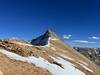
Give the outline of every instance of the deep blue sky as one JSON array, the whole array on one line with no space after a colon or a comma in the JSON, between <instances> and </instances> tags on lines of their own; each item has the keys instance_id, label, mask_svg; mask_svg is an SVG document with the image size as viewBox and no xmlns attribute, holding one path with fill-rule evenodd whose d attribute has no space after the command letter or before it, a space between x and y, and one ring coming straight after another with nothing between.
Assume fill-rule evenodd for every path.
<instances>
[{"instance_id":1,"label":"deep blue sky","mask_svg":"<svg viewBox=\"0 0 100 75\"><path fill-rule=\"evenodd\" d=\"M4 38L17 37L23 39L32 39L32 37L34 37L40 34L46 30L46 29L50 28L53 29L61 38L64 34L68 35L72 35L73 36L69 39L66 39L66 41L71 43L71 44L75 45L76 44L71 42L74 40L84 40L96 42L97 42L94 47L99 46L100 41L98 40L88 39L88 37L95 36L100 37L100 1L98 0L0 0L0 38ZM93 44L90 46L94 46ZM77 44L79 45L78 42Z\"/></svg>"}]
</instances>

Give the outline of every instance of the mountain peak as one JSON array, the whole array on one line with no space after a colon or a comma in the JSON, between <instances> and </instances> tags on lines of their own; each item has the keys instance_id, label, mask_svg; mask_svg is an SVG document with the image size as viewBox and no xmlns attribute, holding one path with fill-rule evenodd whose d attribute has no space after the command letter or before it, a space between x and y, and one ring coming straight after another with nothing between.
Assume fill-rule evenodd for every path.
<instances>
[{"instance_id":1,"label":"mountain peak","mask_svg":"<svg viewBox=\"0 0 100 75\"><path fill-rule=\"evenodd\" d=\"M47 31L45 32L52 33L52 30L51 29L47 29Z\"/></svg>"},{"instance_id":2,"label":"mountain peak","mask_svg":"<svg viewBox=\"0 0 100 75\"><path fill-rule=\"evenodd\" d=\"M44 34L40 36L35 39L34 38L31 42L32 45L42 46L46 45L50 43L50 39L53 39L58 38L56 34L52 31L50 30L52 29L48 29Z\"/></svg>"},{"instance_id":3,"label":"mountain peak","mask_svg":"<svg viewBox=\"0 0 100 75\"><path fill-rule=\"evenodd\" d=\"M50 29L49 29L43 34L46 36L53 38L58 38L56 34Z\"/></svg>"}]
</instances>

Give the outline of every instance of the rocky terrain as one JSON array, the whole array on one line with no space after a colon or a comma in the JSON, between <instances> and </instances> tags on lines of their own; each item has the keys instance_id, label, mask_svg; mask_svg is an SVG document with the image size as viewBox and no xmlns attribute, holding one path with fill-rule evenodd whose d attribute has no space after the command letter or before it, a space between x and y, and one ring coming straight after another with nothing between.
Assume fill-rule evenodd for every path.
<instances>
[{"instance_id":1,"label":"rocky terrain","mask_svg":"<svg viewBox=\"0 0 100 75\"><path fill-rule=\"evenodd\" d=\"M50 30L47 30L44 34L37 38L32 40L29 44L29 42L25 42L15 39L1 39L0 42L0 75L100 75L100 68L81 54L76 51L68 45L61 40L60 39L55 33Z\"/></svg>"},{"instance_id":2,"label":"rocky terrain","mask_svg":"<svg viewBox=\"0 0 100 75\"><path fill-rule=\"evenodd\" d=\"M95 63L100 66L100 48L84 48L78 47L74 47L75 51L76 50L82 54Z\"/></svg>"}]
</instances>

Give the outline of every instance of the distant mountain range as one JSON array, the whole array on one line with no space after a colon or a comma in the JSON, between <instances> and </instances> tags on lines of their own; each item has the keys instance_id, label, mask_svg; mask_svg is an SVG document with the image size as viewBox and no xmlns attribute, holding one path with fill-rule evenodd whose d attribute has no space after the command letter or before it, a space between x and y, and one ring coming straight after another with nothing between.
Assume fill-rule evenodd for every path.
<instances>
[{"instance_id":1,"label":"distant mountain range","mask_svg":"<svg viewBox=\"0 0 100 75\"><path fill-rule=\"evenodd\" d=\"M73 48L88 58L92 61L96 63L98 65L100 65L100 48L87 48L77 47L73 47Z\"/></svg>"}]
</instances>

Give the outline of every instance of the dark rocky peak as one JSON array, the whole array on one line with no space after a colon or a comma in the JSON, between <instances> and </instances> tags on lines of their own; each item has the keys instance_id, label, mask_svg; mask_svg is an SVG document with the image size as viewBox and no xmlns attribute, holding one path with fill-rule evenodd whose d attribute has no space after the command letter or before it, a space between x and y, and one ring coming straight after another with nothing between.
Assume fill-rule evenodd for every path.
<instances>
[{"instance_id":1,"label":"dark rocky peak","mask_svg":"<svg viewBox=\"0 0 100 75\"><path fill-rule=\"evenodd\" d=\"M54 39L52 38L57 38L57 35L49 29L44 33L44 34L40 36L35 39L34 38L31 42L32 45L42 46L46 46L45 45L49 44L51 38Z\"/></svg>"},{"instance_id":2,"label":"dark rocky peak","mask_svg":"<svg viewBox=\"0 0 100 75\"><path fill-rule=\"evenodd\" d=\"M48 29L44 34L45 37L57 38L58 38L56 34L52 31L50 30L52 29Z\"/></svg>"}]
</instances>

